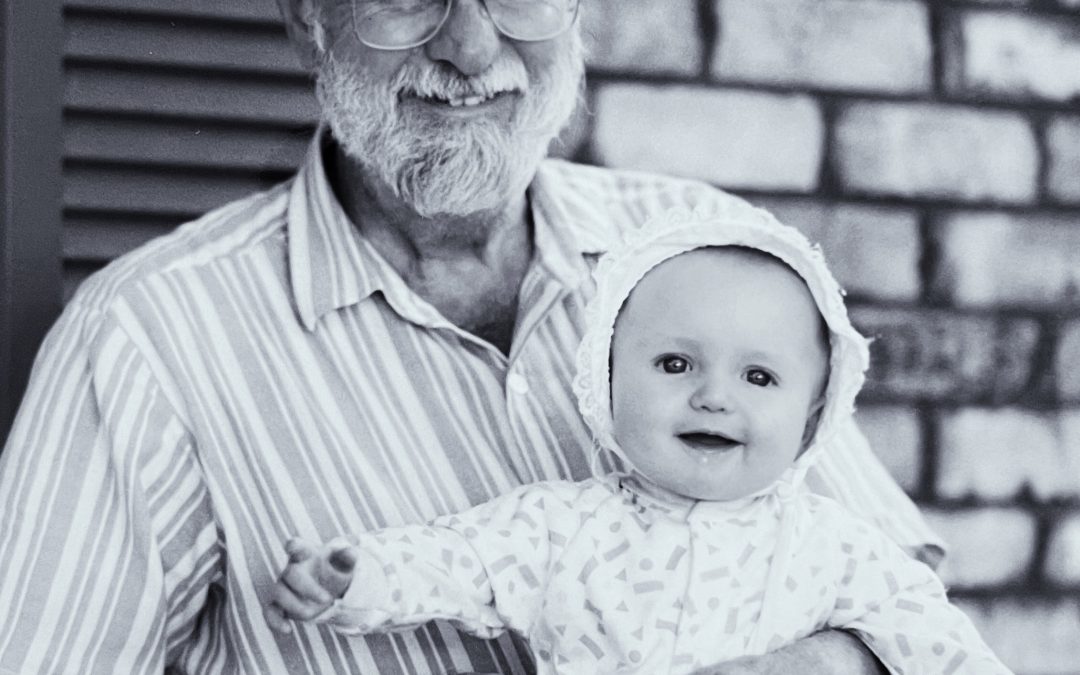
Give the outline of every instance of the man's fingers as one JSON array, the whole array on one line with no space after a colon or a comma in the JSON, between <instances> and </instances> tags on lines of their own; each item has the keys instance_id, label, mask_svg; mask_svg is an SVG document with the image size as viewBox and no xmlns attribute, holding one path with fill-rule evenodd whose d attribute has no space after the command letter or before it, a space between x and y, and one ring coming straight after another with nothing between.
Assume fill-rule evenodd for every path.
<instances>
[{"instance_id":1,"label":"man's fingers","mask_svg":"<svg viewBox=\"0 0 1080 675\"><path fill-rule=\"evenodd\" d=\"M289 634L293 632L293 627L290 621L286 618L282 609L273 602L264 606L263 611L264 617L271 629L283 634Z\"/></svg>"}]
</instances>

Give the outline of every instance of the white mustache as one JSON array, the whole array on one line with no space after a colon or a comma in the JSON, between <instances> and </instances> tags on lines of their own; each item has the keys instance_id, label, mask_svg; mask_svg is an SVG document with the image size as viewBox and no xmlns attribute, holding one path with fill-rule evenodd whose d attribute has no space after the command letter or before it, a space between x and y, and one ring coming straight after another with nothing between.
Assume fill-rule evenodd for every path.
<instances>
[{"instance_id":1,"label":"white mustache","mask_svg":"<svg viewBox=\"0 0 1080 675\"><path fill-rule=\"evenodd\" d=\"M487 70L479 75L468 77L461 76L456 70L433 63L421 65L406 63L397 74L392 85L392 91L397 95L404 93L426 98L452 99L473 96L491 97L502 92L525 92L529 86L528 74L522 62L508 57L497 61Z\"/></svg>"}]
</instances>

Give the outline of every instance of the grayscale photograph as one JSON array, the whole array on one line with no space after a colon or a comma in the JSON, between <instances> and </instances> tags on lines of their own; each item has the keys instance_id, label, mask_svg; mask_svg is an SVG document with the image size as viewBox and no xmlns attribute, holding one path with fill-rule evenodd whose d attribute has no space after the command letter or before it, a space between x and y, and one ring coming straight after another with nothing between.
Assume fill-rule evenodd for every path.
<instances>
[{"instance_id":1,"label":"grayscale photograph","mask_svg":"<svg viewBox=\"0 0 1080 675\"><path fill-rule=\"evenodd\" d=\"M1080 0L0 0L0 675L1080 675Z\"/></svg>"}]
</instances>

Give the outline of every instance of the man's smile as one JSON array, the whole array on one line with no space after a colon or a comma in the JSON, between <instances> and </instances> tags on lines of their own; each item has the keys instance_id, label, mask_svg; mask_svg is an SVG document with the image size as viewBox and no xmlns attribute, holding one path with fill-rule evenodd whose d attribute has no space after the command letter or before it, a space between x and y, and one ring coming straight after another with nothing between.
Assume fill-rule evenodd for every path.
<instances>
[{"instance_id":1,"label":"man's smile","mask_svg":"<svg viewBox=\"0 0 1080 675\"><path fill-rule=\"evenodd\" d=\"M481 91L466 93L440 93L406 90L399 93L399 102L405 104L414 101L442 108L481 108L512 99L522 92L513 90Z\"/></svg>"},{"instance_id":2,"label":"man's smile","mask_svg":"<svg viewBox=\"0 0 1080 675\"><path fill-rule=\"evenodd\" d=\"M477 94L444 98L437 96L422 96L415 94L402 94L402 106L416 106L424 110L431 111L441 115L458 116L470 116L481 113L488 113L505 109L509 111L515 97L515 92L503 91L491 95Z\"/></svg>"}]
</instances>

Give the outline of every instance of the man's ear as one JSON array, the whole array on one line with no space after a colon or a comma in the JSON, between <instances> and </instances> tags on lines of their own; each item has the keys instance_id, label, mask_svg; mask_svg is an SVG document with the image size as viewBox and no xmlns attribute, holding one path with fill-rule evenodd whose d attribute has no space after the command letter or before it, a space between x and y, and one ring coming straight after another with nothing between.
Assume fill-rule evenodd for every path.
<instances>
[{"instance_id":1,"label":"man's ear","mask_svg":"<svg viewBox=\"0 0 1080 675\"><path fill-rule=\"evenodd\" d=\"M806 450L809 446L819 425L820 421L825 405L825 395L823 392L811 405L808 414L807 419L802 438L800 452Z\"/></svg>"},{"instance_id":2,"label":"man's ear","mask_svg":"<svg viewBox=\"0 0 1080 675\"><path fill-rule=\"evenodd\" d=\"M318 4L321 0L277 0L287 33L300 58L302 65L309 70L313 70L318 63L320 53L325 47L325 36L323 32L323 25L319 19L320 13Z\"/></svg>"}]
</instances>

